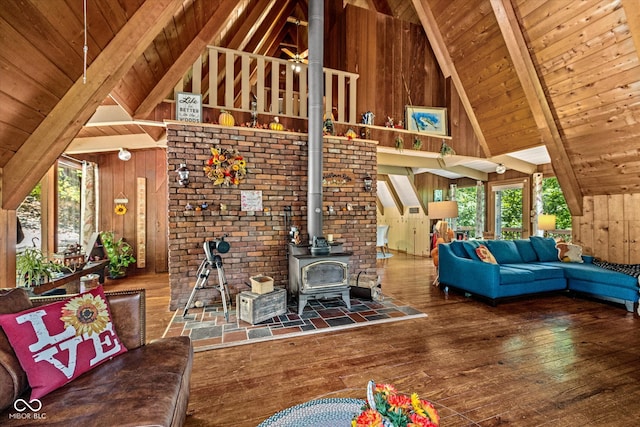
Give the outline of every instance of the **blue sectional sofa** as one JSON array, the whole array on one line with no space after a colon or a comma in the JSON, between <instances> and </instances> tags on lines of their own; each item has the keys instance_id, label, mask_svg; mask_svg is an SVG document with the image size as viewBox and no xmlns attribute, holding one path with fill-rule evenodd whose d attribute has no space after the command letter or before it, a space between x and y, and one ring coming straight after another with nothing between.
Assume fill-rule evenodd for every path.
<instances>
[{"instance_id":1,"label":"blue sectional sofa","mask_svg":"<svg viewBox=\"0 0 640 427\"><path fill-rule=\"evenodd\" d=\"M582 257L586 262L560 262L555 242L552 238L532 237L528 239L517 240L457 241L439 244L439 280L441 285L456 288L489 299L494 305L500 299L524 295L555 291L575 291L606 300L624 304L628 311L633 311L640 297L638 279L632 276L602 268L591 263L591 257ZM476 249L481 245L486 246L498 264L483 262L478 255Z\"/></svg>"}]
</instances>

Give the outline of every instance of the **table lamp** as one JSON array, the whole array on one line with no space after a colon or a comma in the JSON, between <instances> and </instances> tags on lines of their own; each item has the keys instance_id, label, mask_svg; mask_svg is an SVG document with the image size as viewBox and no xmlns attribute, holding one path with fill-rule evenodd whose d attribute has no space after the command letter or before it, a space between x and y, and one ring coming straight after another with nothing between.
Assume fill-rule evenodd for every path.
<instances>
[{"instance_id":1,"label":"table lamp","mask_svg":"<svg viewBox=\"0 0 640 427\"><path fill-rule=\"evenodd\" d=\"M442 224L442 220L450 218L458 218L458 205L457 201L440 201L438 202L430 202L428 205L428 213L430 218L440 220L436 224L436 230L441 230ZM448 241L447 237L441 236L447 241Z\"/></svg>"},{"instance_id":2,"label":"table lamp","mask_svg":"<svg viewBox=\"0 0 640 427\"><path fill-rule=\"evenodd\" d=\"M544 231L543 235L546 237L548 232L556 229L556 216L552 214L539 214L538 217L538 229Z\"/></svg>"}]
</instances>

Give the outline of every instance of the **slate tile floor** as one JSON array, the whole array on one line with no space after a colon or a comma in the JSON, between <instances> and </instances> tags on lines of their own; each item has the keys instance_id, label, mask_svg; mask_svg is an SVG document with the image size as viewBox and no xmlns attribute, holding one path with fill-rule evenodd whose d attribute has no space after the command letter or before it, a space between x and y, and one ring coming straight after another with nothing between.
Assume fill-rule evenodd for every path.
<instances>
[{"instance_id":1,"label":"slate tile floor","mask_svg":"<svg viewBox=\"0 0 640 427\"><path fill-rule=\"evenodd\" d=\"M311 300L304 309L301 317L297 313L297 305L295 301L289 304L287 313L254 325L236 318L235 304L229 311L229 322L225 322L222 307L217 305L191 309L186 316L182 317L182 308L177 311L164 336L189 335L193 341L195 351L272 339L285 335L294 336L305 333L365 325L382 321L400 320L404 317L425 316L421 312L385 296L382 302L351 298L351 309L347 309L342 300L338 298Z\"/></svg>"}]
</instances>

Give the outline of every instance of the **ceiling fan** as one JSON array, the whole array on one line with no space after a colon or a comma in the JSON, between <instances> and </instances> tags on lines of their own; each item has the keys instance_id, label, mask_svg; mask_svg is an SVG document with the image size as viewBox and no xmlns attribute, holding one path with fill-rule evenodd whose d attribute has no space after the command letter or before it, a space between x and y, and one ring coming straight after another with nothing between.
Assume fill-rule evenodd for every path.
<instances>
[{"instance_id":1,"label":"ceiling fan","mask_svg":"<svg viewBox=\"0 0 640 427\"><path fill-rule=\"evenodd\" d=\"M307 59L308 55L308 49L300 53L298 48L299 42L299 29L300 25L308 26L308 22L302 21L294 17L288 17L286 22L294 23L296 26L296 38L295 53L286 47L282 47L282 51L286 53L291 58L288 60L292 62L292 67L296 72L300 72L300 63L308 63Z\"/></svg>"}]
</instances>

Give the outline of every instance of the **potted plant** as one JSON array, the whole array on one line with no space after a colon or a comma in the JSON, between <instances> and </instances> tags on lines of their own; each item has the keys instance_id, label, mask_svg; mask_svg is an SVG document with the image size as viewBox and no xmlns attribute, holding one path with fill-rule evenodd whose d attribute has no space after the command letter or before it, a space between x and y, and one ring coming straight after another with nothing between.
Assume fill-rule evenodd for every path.
<instances>
[{"instance_id":1,"label":"potted plant","mask_svg":"<svg viewBox=\"0 0 640 427\"><path fill-rule=\"evenodd\" d=\"M16 260L16 274L19 286L28 287L37 286L50 281L55 272L60 272L62 266L50 261L43 253L40 249L33 247L29 247L17 255Z\"/></svg>"},{"instance_id":2,"label":"potted plant","mask_svg":"<svg viewBox=\"0 0 640 427\"><path fill-rule=\"evenodd\" d=\"M122 238L115 240L115 233L111 231L100 233L102 244L106 255L109 260L108 269L110 279L126 277L127 267L137 261L133 255L133 247Z\"/></svg>"}]
</instances>

